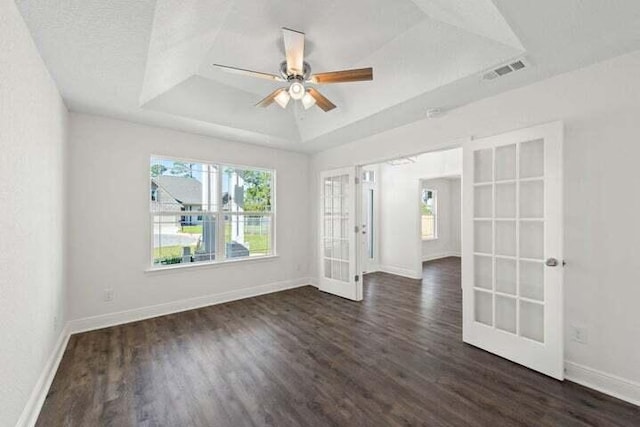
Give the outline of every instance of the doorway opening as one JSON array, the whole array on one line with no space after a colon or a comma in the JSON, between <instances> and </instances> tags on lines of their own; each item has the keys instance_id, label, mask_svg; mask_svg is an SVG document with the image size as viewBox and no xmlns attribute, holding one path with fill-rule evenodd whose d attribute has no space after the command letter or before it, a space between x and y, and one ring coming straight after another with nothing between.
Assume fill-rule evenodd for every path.
<instances>
[{"instance_id":1,"label":"doorway opening","mask_svg":"<svg viewBox=\"0 0 640 427\"><path fill-rule=\"evenodd\" d=\"M361 220L360 251L363 273L384 272L414 279L422 279L422 265L424 261L453 256L460 256L461 246L461 194L462 148L454 148L366 165L361 168Z\"/></svg>"},{"instance_id":2,"label":"doorway opening","mask_svg":"<svg viewBox=\"0 0 640 427\"><path fill-rule=\"evenodd\" d=\"M438 248L435 255L425 255L423 248L439 240L450 227L443 227L442 218L462 217L460 237L462 261L461 277L463 313L463 341L560 380L564 378L563 359L562 186L562 162L563 122L554 122L490 137L469 140L464 147L434 152L368 165L323 172L321 197L324 215L322 227L324 266L320 289L349 298L344 290L352 290L350 299L363 300L362 271L377 271L422 280L422 262L456 252L452 247ZM462 185L460 208L451 209L456 213L443 214L442 207L452 205L443 201L443 194L451 191L451 181L456 190ZM350 287L338 282L333 290L323 278L336 271L336 266L347 266L340 278ZM334 254L336 242L356 250L340 251L342 257L337 264L330 256ZM329 236L327 230L339 230L343 234ZM353 270L358 273L354 276L347 274Z\"/></svg>"}]
</instances>

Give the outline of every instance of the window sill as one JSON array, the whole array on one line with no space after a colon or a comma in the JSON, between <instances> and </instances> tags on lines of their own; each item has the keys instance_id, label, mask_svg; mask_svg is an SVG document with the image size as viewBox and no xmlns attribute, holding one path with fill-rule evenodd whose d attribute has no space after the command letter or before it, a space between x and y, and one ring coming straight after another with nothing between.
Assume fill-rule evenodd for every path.
<instances>
[{"instance_id":1,"label":"window sill","mask_svg":"<svg viewBox=\"0 0 640 427\"><path fill-rule=\"evenodd\" d=\"M438 237L435 237L431 238L422 238L423 243L424 242L429 241L433 241L438 240Z\"/></svg>"},{"instance_id":2,"label":"window sill","mask_svg":"<svg viewBox=\"0 0 640 427\"><path fill-rule=\"evenodd\" d=\"M205 262L171 265L160 267L150 267L145 270L145 273L155 273L169 271L174 271L203 268L213 268L226 266L247 263L264 262L273 260L279 258L279 255L269 255L267 256L253 257L237 259L227 260L220 262Z\"/></svg>"}]
</instances>

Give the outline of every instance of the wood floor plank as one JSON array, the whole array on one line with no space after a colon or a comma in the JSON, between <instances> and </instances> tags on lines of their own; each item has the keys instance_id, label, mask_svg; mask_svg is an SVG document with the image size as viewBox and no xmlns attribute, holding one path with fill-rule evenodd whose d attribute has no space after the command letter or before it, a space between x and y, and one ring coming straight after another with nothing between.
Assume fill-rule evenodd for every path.
<instances>
[{"instance_id":1,"label":"wood floor plank","mask_svg":"<svg viewBox=\"0 0 640 427\"><path fill-rule=\"evenodd\" d=\"M640 426L640 408L567 381L557 381L461 342L461 315L460 262L456 257L424 263L422 282L377 272L365 276L365 301L356 303L306 287L166 316L72 336L36 425L43 426L400 426Z\"/></svg>"}]
</instances>

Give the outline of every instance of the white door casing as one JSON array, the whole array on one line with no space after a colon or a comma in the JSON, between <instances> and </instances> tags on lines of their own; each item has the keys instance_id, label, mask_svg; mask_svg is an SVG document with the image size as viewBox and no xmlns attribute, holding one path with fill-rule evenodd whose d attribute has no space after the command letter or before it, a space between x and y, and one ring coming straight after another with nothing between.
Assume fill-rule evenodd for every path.
<instances>
[{"instance_id":1,"label":"white door casing","mask_svg":"<svg viewBox=\"0 0 640 427\"><path fill-rule=\"evenodd\" d=\"M364 273L368 273L378 271L378 229L377 225L378 219L378 205L379 197L377 187L375 182L368 182L363 178L361 182L362 204L361 210L362 216L361 225L361 265ZM378 179L378 176L374 175L374 179Z\"/></svg>"},{"instance_id":2,"label":"white door casing","mask_svg":"<svg viewBox=\"0 0 640 427\"><path fill-rule=\"evenodd\" d=\"M563 125L560 121L472 141L463 144L463 240L462 257L463 313L463 341L560 380L564 379L563 296L562 155Z\"/></svg>"},{"instance_id":3,"label":"white door casing","mask_svg":"<svg viewBox=\"0 0 640 427\"><path fill-rule=\"evenodd\" d=\"M319 290L360 302L363 298L362 275L360 268L359 252L361 243L359 226L361 216L358 210L361 204L356 202L360 197L360 183L355 180L360 170L356 166L322 172L320 178L320 246L319 250L320 266Z\"/></svg>"}]
</instances>

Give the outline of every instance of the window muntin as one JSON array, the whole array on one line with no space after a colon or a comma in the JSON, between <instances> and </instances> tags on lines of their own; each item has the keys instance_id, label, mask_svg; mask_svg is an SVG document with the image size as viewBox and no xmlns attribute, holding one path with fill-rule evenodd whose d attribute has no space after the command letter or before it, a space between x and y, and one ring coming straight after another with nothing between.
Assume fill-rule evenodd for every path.
<instances>
[{"instance_id":1,"label":"window muntin","mask_svg":"<svg viewBox=\"0 0 640 427\"><path fill-rule=\"evenodd\" d=\"M437 194L436 190L424 188L421 195L421 235L423 240L430 240L437 239Z\"/></svg>"},{"instance_id":2,"label":"window muntin","mask_svg":"<svg viewBox=\"0 0 640 427\"><path fill-rule=\"evenodd\" d=\"M150 163L150 209L152 233L151 263L154 268L178 264L217 263L232 260L269 256L275 254L274 233L274 209L273 192L275 171L220 164L194 162L168 158L152 157Z\"/></svg>"}]
</instances>

